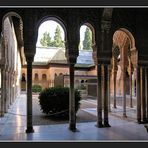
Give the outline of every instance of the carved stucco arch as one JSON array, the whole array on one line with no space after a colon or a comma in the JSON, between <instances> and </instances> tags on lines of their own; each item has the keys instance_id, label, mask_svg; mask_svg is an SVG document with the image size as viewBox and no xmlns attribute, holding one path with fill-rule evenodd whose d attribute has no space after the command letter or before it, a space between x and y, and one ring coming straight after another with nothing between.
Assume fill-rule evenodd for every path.
<instances>
[{"instance_id":1,"label":"carved stucco arch","mask_svg":"<svg viewBox=\"0 0 148 148\"><path fill-rule=\"evenodd\" d=\"M92 46L94 46L96 42L95 39L95 31L94 27L91 23L87 22L83 22L85 23L81 23L79 28L79 32L80 32L80 28L85 25L86 26L91 30L92 34Z\"/></svg>"},{"instance_id":2,"label":"carved stucco arch","mask_svg":"<svg viewBox=\"0 0 148 148\"><path fill-rule=\"evenodd\" d=\"M124 31L122 32L126 33L127 37L128 36L130 43L130 49L135 49L136 48L135 45L135 41L134 37L131 32L127 29L123 28L120 28L119 31Z\"/></svg>"},{"instance_id":3,"label":"carved stucco arch","mask_svg":"<svg viewBox=\"0 0 148 148\"><path fill-rule=\"evenodd\" d=\"M2 33L4 30L4 20L8 17L14 16L20 19L21 26L23 29L23 24L22 17L17 13L13 11L9 11L11 12L7 12L3 17L2 22Z\"/></svg>"},{"instance_id":4,"label":"carved stucco arch","mask_svg":"<svg viewBox=\"0 0 148 148\"><path fill-rule=\"evenodd\" d=\"M129 53L130 51L130 55L128 56L131 56L131 60L134 67L136 67L137 63L137 59L138 61L137 56L137 52L138 52L135 46L135 39L132 33L130 32L132 31L128 31L130 30L125 27L124 28L122 27L120 28L118 28L114 33L115 35L116 31L120 31L126 34L129 41L130 48Z\"/></svg>"},{"instance_id":5,"label":"carved stucco arch","mask_svg":"<svg viewBox=\"0 0 148 148\"><path fill-rule=\"evenodd\" d=\"M4 29L4 22L7 17L14 17L18 18L19 23L18 21L19 26L15 26L14 27L15 30L15 27L18 27L20 32L20 36L17 36L17 33L16 36L18 42L19 42L18 46L21 45L21 47L19 49L21 54L20 54L22 59L22 63L24 64L26 60L25 58L24 51L24 47L23 49L24 44L23 35L23 19L20 14L16 13L18 12L16 12L12 11L8 12L3 15L2 22L2 34L1 34L3 37Z\"/></svg>"},{"instance_id":6,"label":"carved stucco arch","mask_svg":"<svg viewBox=\"0 0 148 148\"><path fill-rule=\"evenodd\" d=\"M67 39L67 31L65 23L60 17L56 16L49 16L51 15L43 17L37 22L37 31L38 31L41 24L47 21L54 21L58 23L59 25L60 23L60 25L64 31L64 40L66 43Z\"/></svg>"}]
</instances>

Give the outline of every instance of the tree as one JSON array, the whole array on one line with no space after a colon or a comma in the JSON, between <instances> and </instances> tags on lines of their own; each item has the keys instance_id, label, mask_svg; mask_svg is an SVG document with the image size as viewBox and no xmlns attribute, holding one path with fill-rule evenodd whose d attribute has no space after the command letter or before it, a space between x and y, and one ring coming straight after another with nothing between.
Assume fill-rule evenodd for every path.
<instances>
[{"instance_id":1,"label":"tree","mask_svg":"<svg viewBox=\"0 0 148 148\"><path fill-rule=\"evenodd\" d=\"M62 41L61 32L59 25L57 25L55 32L53 44L53 47L64 47L64 42Z\"/></svg>"},{"instance_id":2,"label":"tree","mask_svg":"<svg viewBox=\"0 0 148 148\"><path fill-rule=\"evenodd\" d=\"M92 50L92 46L91 48L92 44L92 35L91 30L87 27L86 26L85 37L84 35L83 45L83 49L86 50Z\"/></svg>"},{"instance_id":3,"label":"tree","mask_svg":"<svg viewBox=\"0 0 148 148\"><path fill-rule=\"evenodd\" d=\"M40 44L45 47L47 47L52 46L51 37L50 38L50 33L46 31L46 32L43 33L43 36L40 40Z\"/></svg>"}]
</instances>

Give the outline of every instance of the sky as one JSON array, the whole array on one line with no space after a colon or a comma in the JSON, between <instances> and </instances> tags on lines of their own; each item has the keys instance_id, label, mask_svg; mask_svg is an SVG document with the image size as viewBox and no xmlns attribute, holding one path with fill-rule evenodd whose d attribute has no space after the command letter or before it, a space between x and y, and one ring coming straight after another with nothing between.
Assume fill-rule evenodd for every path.
<instances>
[{"instance_id":1,"label":"sky","mask_svg":"<svg viewBox=\"0 0 148 148\"><path fill-rule=\"evenodd\" d=\"M50 33L51 40L52 39L53 39L55 31L57 25L59 25L59 26L61 30L61 36L64 41L64 31L62 27L57 22L53 21L49 20L51 21L46 21L41 24L38 31L38 34L37 47L40 47L41 46L40 41L40 40L42 37L44 32L46 31ZM82 27L81 25L80 32L80 36L81 48L82 46L82 42L84 39L84 33L86 28L87 27L83 25Z\"/></svg>"}]
</instances>

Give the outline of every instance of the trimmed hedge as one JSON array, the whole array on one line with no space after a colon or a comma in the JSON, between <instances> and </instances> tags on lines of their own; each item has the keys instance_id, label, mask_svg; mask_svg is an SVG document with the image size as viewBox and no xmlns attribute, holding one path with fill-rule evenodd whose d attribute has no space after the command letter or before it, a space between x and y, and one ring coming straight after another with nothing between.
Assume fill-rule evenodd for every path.
<instances>
[{"instance_id":1,"label":"trimmed hedge","mask_svg":"<svg viewBox=\"0 0 148 148\"><path fill-rule=\"evenodd\" d=\"M32 92L36 92L34 93L41 92L42 91L42 87L39 85L33 85L32 88Z\"/></svg>"},{"instance_id":2,"label":"trimmed hedge","mask_svg":"<svg viewBox=\"0 0 148 148\"><path fill-rule=\"evenodd\" d=\"M39 102L42 112L49 115L53 117L68 117L69 111L69 88L67 87L50 87L52 88L47 88L40 92L39 97ZM75 108L76 112L77 112L80 106L80 102L79 102L81 98L80 93L76 88L75 90Z\"/></svg>"}]
</instances>

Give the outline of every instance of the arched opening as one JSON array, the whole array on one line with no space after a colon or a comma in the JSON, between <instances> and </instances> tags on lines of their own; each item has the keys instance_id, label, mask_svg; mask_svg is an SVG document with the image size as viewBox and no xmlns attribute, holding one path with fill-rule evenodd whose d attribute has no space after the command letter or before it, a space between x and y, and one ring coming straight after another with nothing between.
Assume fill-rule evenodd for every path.
<instances>
[{"instance_id":1,"label":"arched opening","mask_svg":"<svg viewBox=\"0 0 148 148\"><path fill-rule=\"evenodd\" d=\"M86 22L88 23L83 23L80 27L80 35L79 52L79 56L77 58L77 62L75 66L77 69L75 71L75 78L79 77L78 78L80 79L79 83L80 84L75 86L80 90L80 91L83 97L85 97L82 99L86 99L87 95L89 95L89 92L86 92L91 90L87 89L88 88L86 83L85 82L86 79L88 79L88 80L95 76L96 76L95 67L94 61L92 56L94 48L95 40L95 32L93 27L90 23ZM85 71L84 69L85 66ZM95 85L94 87L96 87ZM81 81L82 80L84 81Z\"/></svg>"},{"instance_id":2,"label":"arched opening","mask_svg":"<svg viewBox=\"0 0 148 148\"><path fill-rule=\"evenodd\" d=\"M23 38L22 34L23 30L22 20L19 14L18 14L14 12L8 12L8 13L4 15L2 21L2 25L1 42L1 57L0 57L3 61L3 63L1 67L1 89L2 93L1 100L1 113L7 112L9 107L20 94L22 89L21 86L22 83L25 83L25 78L21 71L24 60L25 59L23 49ZM5 68L6 66L7 64L7 69ZM25 87L24 85L24 89L25 91Z\"/></svg>"},{"instance_id":3,"label":"arched opening","mask_svg":"<svg viewBox=\"0 0 148 148\"><path fill-rule=\"evenodd\" d=\"M65 50L66 32L65 26L63 22L60 18L56 17L47 16L47 17L41 19L38 24L38 37L36 47L36 53L34 58L33 67L34 70L44 71L48 76L45 81L39 84L44 88L45 86L48 87L52 87L56 85L55 82L55 74L61 73L64 71L68 73L68 66L65 68L63 68L63 65L67 63L67 60L65 56ZM61 85L64 86L64 84Z\"/></svg>"},{"instance_id":4,"label":"arched opening","mask_svg":"<svg viewBox=\"0 0 148 148\"><path fill-rule=\"evenodd\" d=\"M35 83L36 82L40 80L39 79L38 73L35 73L34 78Z\"/></svg>"},{"instance_id":5,"label":"arched opening","mask_svg":"<svg viewBox=\"0 0 148 148\"><path fill-rule=\"evenodd\" d=\"M115 108L116 112L118 110L117 108L123 107L123 116L125 116L126 117L131 115L131 112L129 115L129 111L131 111L127 108L132 108L136 110L137 103L135 95L135 87L134 83L136 78L135 71L136 73L137 58L134 53L138 54L135 46L135 41L133 36L128 30L124 28L120 28L114 33L113 38L112 57L112 73L111 77L112 82L110 83L112 104L113 108ZM136 119L136 114L134 114L134 118Z\"/></svg>"},{"instance_id":6,"label":"arched opening","mask_svg":"<svg viewBox=\"0 0 148 148\"><path fill-rule=\"evenodd\" d=\"M42 81L46 81L47 79L47 78L46 74L42 74Z\"/></svg>"},{"instance_id":7,"label":"arched opening","mask_svg":"<svg viewBox=\"0 0 148 148\"><path fill-rule=\"evenodd\" d=\"M21 80L22 82L26 82L26 77L24 72L22 75L22 79Z\"/></svg>"}]
</instances>

